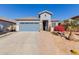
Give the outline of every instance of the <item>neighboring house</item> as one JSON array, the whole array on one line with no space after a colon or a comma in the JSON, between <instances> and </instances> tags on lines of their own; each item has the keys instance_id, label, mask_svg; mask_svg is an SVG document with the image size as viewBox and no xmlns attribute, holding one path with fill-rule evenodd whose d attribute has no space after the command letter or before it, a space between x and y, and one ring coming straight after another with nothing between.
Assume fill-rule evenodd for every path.
<instances>
[{"instance_id":1,"label":"neighboring house","mask_svg":"<svg viewBox=\"0 0 79 59\"><path fill-rule=\"evenodd\" d=\"M79 31L79 16L76 16L72 17L66 20L64 20L64 24L67 25L65 27L71 24L72 23L76 25L77 25L77 29L75 29L75 31Z\"/></svg>"},{"instance_id":2,"label":"neighboring house","mask_svg":"<svg viewBox=\"0 0 79 59\"><path fill-rule=\"evenodd\" d=\"M79 16L75 16L73 17L72 17L68 19L64 20L64 23L70 23L70 22L75 20L78 21L79 24Z\"/></svg>"},{"instance_id":3,"label":"neighboring house","mask_svg":"<svg viewBox=\"0 0 79 59\"><path fill-rule=\"evenodd\" d=\"M72 22L77 21L77 24L79 24L79 16L74 16L74 17L67 19L62 22L67 23L72 23L70 22L74 21Z\"/></svg>"},{"instance_id":4,"label":"neighboring house","mask_svg":"<svg viewBox=\"0 0 79 59\"><path fill-rule=\"evenodd\" d=\"M3 32L12 30L14 28L14 24L15 25L17 24L13 21L7 20L3 18L0 18L0 31Z\"/></svg>"},{"instance_id":5,"label":"neighboring house","mask_svg":"<svg viewBox=\"0 0 79 59\"><path fill-rule=\"evenodd\" d=\"M58 21L55 22L52 22L52 12L46 10L38 13L38 17L34 17L34 18L20 18L20 19L16 19L16 31L50 31L52 27L52 25L54 23L55 25L53 27L56 26ZM55 24L56 23L56 24Z\"/></svg>"},{"instance_id":6,"label":"neighboring house","mask_svg":"<svg viewBox=\"0 0 79 59\"><path fill-rule=\"evenodd\" d=\"M74 16L76 17L72 17L71 20L74 20L72 21L76 20L78 25L79 25L79 16Z\"/></svg>"}]
</instances>

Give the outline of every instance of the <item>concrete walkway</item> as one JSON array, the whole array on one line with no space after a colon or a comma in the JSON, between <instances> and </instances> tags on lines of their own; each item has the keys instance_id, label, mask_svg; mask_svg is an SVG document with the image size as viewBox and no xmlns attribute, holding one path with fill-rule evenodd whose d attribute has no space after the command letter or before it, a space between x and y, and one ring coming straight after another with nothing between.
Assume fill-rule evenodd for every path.
<instances>
[{"instance_id":1,"label":"concrete walkway","mask_svg":"<svg viewBox=\"0 0 79 59\"><path fill-rule=\"evenodd\" d=\"M11 35L0 38L0 54L10 55L13 54L19 55L17 54L22 55L30 55L28 54L35 55L51 55L54 54L52 55L63 54L71 54L69 51L69 49L73 46L68 44L69 42L69 41L62 38L54 35L48 32L14 32L16 33L12 33ZM70 42L71 44L74 42Z\"/></svg>"}]
</instances>

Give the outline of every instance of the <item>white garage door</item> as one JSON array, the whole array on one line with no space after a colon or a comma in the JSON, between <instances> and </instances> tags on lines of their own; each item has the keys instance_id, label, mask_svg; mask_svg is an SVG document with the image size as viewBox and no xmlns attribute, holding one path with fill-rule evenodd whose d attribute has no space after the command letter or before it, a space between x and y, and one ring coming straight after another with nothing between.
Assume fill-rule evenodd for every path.
<instances>
[{"instance_id":1,"label":"white garage door","mask_svg":"<svg viewBox=\"0 0 79 59\"><path fill-rule=\"evenodd\" d=\"M20 31L39 31L40 30L40 26L39 22L20 22Z\"/></svg>"}]
</instances>

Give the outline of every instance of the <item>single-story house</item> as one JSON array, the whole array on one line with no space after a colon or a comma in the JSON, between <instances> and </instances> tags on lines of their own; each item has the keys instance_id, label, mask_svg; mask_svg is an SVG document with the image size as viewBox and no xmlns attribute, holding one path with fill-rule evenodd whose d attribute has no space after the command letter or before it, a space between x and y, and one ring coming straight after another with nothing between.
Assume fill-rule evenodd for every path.
<instances>
[{"instance_id":1,"label":"single-story house","mask_svg":"<svg viewBox=\"0 0 79 59\"><path fill-rule=\"evenodd\" d=\"M15 21L8 20L4 18L0 18L0 31L3 32L7 31L14 30L14 28L16 25Z\"/></svg>"},{"instance_id":2,"label":"single-story house","mask_svg":"<svg viewBox=\"0 0 79 59\"><path fill-rule=\"evenodd\" d=\"M69 25L70 26L72 24L76 26L75 30L73 31L79 31L79 16L76 16L72 17L63 21L65 26L68 31L70 29L67 29Z\"/></svg>"},{"instance_id":3,"label":"single-story house","mask_svg":"<svg viewBox=\"0 0 79 59\"><path fill-rule=\"evenodd\" d=\"M53 13L49 11L46 10L38 13L38 17L26 18L20 18L16 19L16 31L50 31L52 27L56 26L58 23L58 21L56 21L52 20L52 17ZM54 25L53 26L53 24L54 24Z\"/></svg>"},{"instance_id":4,"label":"single-story house","mask_svg":"<svg viewBox=\"0 0 79 59\"><path fill-rule=\"evenodd\" d=\"M72 20L76 20L78 25L79 25L79 16L76 16L71 18Z\"/></svg>"}]
</instances>

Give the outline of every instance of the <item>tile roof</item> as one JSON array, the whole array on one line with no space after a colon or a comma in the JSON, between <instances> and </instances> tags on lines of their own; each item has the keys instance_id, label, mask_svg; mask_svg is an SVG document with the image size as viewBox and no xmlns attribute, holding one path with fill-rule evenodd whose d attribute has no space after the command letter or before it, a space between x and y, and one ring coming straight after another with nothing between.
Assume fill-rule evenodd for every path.
<instances>
[{"instance_id":1,"label":"tile roof","mask_svg":"<svg viewBox=\"0 0 79 59\"><path fill-rule=\"evenodd\" d=\"M31 18L22 18L14 19L17 21L40 21L39 18L33 17L29 17Z\"/></svg>"},{"instance_id":2,"label":"tile roof","mask_svg":"<svg viewBox=\"0 0 79 59\"><path fill-rule=\"evenodd\" d=\"M58 22L60 21L56 19L52 19L51 22Z\"/></svg>"},{"instance_id":3,"label":"tile roof","mask_svg":"<svg viewBox=\"0 0 79 59\"><path fill-rule=\"evenodd\" d=\"M5 19L7 18L0 17L0 21L11 22L11 23L15 23L15 21L10 19Z\"/></svg>"},{"instance_id":4,"label":"tile roof","mask_svg":"<svg viewBox=\"0 0 79 59\"><path fill-rule=\"evenodd\" d=\"M75 16L70 19L79 19L79 16Z\"/></svg>"}]
</instances>

